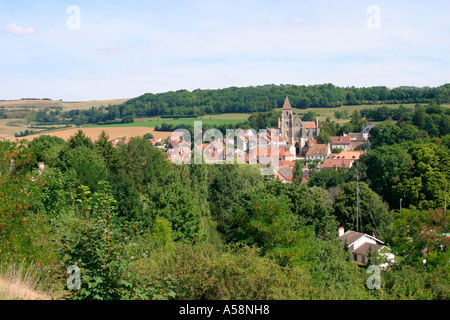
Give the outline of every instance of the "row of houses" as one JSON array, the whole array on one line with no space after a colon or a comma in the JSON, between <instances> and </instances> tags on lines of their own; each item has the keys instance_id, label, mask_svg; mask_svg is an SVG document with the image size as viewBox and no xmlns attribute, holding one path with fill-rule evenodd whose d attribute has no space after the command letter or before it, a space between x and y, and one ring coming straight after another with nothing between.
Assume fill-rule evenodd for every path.
<instances>
[{"instance_id":1,"label":"row of houses","mask_svg":"<svg viewBox=\"0 0 450 320\"><path fill-rule=\"evenodd\" d=\"M325 144L317 143L317 139L306 140L304 151L304 156L294 150L293 146L288 142L279 129L270 128L258 133L253 130L239 130L231 140L227 137L216 137L206 143L191 144L190 139L184 139L186 132L173 132L166 142L160 138L148 139L154 146L166 152L170 161L177 163L190 163L194 152L200 152L205 163L211 164L216 163L226 163L231 158L233 163L249 163L254 164L258 163L263 167L270 167L273 177L289 184L293 179L293 172L296 160L305 161L320 160L317 170L322 170L342 168L350 169L363 153L362 149L368 138L369 131L375 124L370 121L359 133L350 133L340 136L330 137L331 143ZM117 138L110 141L115 147L130 142L125 138ZM303 174L303 183L307 183L309 172L305 166Z\"/></svg>"}]
</instances>

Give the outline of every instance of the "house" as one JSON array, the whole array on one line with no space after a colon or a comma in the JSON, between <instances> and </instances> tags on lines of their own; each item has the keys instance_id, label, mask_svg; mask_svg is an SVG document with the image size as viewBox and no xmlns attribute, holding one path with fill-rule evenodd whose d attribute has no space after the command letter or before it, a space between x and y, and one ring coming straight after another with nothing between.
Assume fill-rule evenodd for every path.
<instances>
[{"instance_id":1,"label":"house","mask_svg":"<svg viewBox=\"0 0 450 320\"><path fill-rule=\"evenodd\" d=\"M148 139L152 144L154 146L158 143L163 144L163 140L160 138L151 138L153 139Z\"/></svg>"},{"instance_id":2,"label":"house","mask_svg":"<svg viewBox=\"0 0 450 320\"><path fill-rule=\"evenodd\" d=\"M374 121L370 121L372 122L368 122L365 126L364 125L361 132L363 135L364 139L368 139L369 133L372 128L375 127L375 123Z\"/></svg>"},{"instance_id":3,"label":"house","mask_svg":"<svg viewBox=\"0 0 450 320\"><path fill-rule=\"evenodd\" d=\"M330 137L331 143L333 147L333 149L337 149L341 148L344 150L350 150L350 148L351 140L349 136L345 135L343 136L334 136Z\"/></svg>"},{"instance_id":4,"label":"house","mask_svg":"<svg viewBox=\"0 0 450 320\"><path fill-rule=\"evenodd\" d=\"M360 133L348 133L348 135L350 138L350 150L354 151L355 150L359 150L363 149L368 139L368 135L364 135L361 131Z\"/></svg>"},{"instance_id":5,"label":"house","mask_svg":"<svg viewBox=\"0 0 450 320\"><path fill-rule=\"evenodd\" d=\"M267 159L274 158L275 164L276 162L275 158L278 158L277 161L283 161L290 160L295 156L283 147L279 148L260 148L256 147L258 148L253 148L249 153L249 158L255 163L257 162L266 164L269 160Z\"/></svg>"},{"instance_id":6,"label":"house","mask_svg":"<svg viewBox=\"0 0 450 320\"><path fill-rule=\"evenodd\" d=\"M314 144L310 147L309 151L306 154L306 159L308 160L312 159L310 160L316 159L325 160L331 152L330 148L330 144Z\"/></svg>"},{"instance_id":7,"label":"house","mask_svg":"<svg viewBox=\"0 0 450 320\"><path fill-rule=\"evenodd\" d=\"M274 169L275 179L279 179L280 180L284 183L291 183L293 180L293 168L290 166L284 166L282 167L278 167Z\"/></svg>"},{"instance_id":8,"label":"house","mask_svg":"<svg viewBox=\"0 0 450 320\"><path fill-rule=\"evenodd\" d=\"M351 168L356 160L358 160L360 157L364 152L362 151L343 151L339 153L331 153L328 159L324 161L323 165L320 167L323 169L335 169L343 167L347 169Z\"/></svg>"},{"instance_id":9,"label":"house","mask_svg":"<svg viewBox=\"0 0 450 320\"><path fill-rule=\"evenodd\" d=\"M293 170L295 165L295 161L282 160L278 162L278 167L274 167L274 173L275 179L279 179L280 180L284 183L292 183L293 179Z\"/></svg>"},{"instance_id":10,"label":"house","mask_svg":"<svg viewBox=\"0 0 450 320\"><path fill-rule=\"evenodd\" d=\"M329 158L334 159L347 159L358 160L361 156L361 155L365 153L364 151L343 151L339 153L331 153L329 157Z\"/></svg>"},{"instance_id":11,"label":"house","mask_svg":"<svg viewBox=\"0 0 450 320\"><path fill-rule=\"evenodd\" d=\"M182 140L184 140L184 132L176 131L171 133L171 137L170 135L167 140L169 145L169 148L174 148L176 144Z\"/></svg>"},{"instance_id":12,"label":"house","mask_svg":"<svg viewBox=\"0 0 450 320\"><path fill-rule=\"evenodd\" d=\"M117 147L121 145L127 145L129 142L129 140L125 138L117 138L110 140L110 141L114 147Z\"/></svg>"},{"instance_id":13,"label":"house","mask_svg":"<svg viewBox=\"0 0 450 320\"><path fill-rule=\"evenodd\" d=\"M321 169L333 169L337 170L339 168L343 168L348 169L352 167L353 165L354 160L350 159L337 159L333 158L335 159L326 159L322 165L321 164Z\"/></svg>"},{"instance_id":14,"label":"house","mask_svg":"<svg viewBox=\"0 0 450 320\"><path fill-rule=\"evenodd\" d=\"M393 253L391 249L384 245L383 241L377 239L374 235L372 236L362 233L349 230L345 232L343 227L340 227L338 231L338 238L341 242L341 246L347 246L350 253L351 253L353 260L357 263L362 266L366 266L368 262L369 254L370 251L378 253L385 261L379 265L382 269L388 268L390 264L395 262L395 258Z\"/></svg>"}]
</instances>

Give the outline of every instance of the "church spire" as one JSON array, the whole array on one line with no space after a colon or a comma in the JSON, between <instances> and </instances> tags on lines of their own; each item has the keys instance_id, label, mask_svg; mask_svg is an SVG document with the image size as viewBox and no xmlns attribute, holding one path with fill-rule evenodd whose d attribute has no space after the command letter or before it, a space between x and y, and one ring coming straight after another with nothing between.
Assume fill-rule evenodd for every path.
<instances>
[{"instance_id":1,"label":"church spire","mask_svg":"<svg viewBox=\"0 0 450 320\"><path fill-rule=\"evenodd\" d=\"M283 107L283 110L288 109L292 109L290 102L287 96L286 97Z\"/></svg>"}]
</instances>

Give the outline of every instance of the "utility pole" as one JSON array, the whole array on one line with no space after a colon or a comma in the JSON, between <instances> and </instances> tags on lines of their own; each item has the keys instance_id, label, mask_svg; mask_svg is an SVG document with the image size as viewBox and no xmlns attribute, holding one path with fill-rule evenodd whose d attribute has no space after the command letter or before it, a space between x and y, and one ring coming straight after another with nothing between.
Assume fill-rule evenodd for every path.
<instances>
[{"instance_id":1,"label":"utility pole","mask_svg":"<svg viewBox=\"0 0 450 320\"><path fill-rule=\"evenodd\" d=\"M9 175L11 175L12 171L13 171L14 161L12 158L10 161L9 171Z\"/></svg>"},{"instance_id":2,"label":"utility pole","mask_svg":"<svg viewBox=\"0 0 450 320\"><path fill-rule=\"evenodd\" d=\"M356 231L359 232L359 174L358 161L357 164L357 184L356 195L357 199L356 206Z\"/></svg>"},{"instance_id":3,"label":"utility pole","mask_svg":"<svg viewBox=\"0 0 450 320\"><path fill-rule=\"evenodd\" d=\"M400 198L400 213L402 210L402 198Z\"/></svg>"},{"instance_id":4,"label":"utility pole","mask_svg":"<svg viewBox=\"0 0 450 320\"><path fill-rule=\"evenodd\" d=\"M447 216L446 203L447 195L445 195L444 200L444 206L445 222L445 232L447 232Z\"/></svg>"}]
</instances>

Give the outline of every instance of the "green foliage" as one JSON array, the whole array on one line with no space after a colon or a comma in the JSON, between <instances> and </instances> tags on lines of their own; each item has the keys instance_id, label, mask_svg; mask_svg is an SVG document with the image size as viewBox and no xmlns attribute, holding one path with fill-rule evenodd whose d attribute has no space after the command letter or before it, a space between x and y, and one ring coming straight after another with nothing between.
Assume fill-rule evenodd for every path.
<instances>
[{"instance_id":1,"label":"green foliage","mask_svg":"<svg viewBox=\"0 0 450 320\"><path fill-rule=\"evenodd\" d=\"M316 112L313 111L309 111L301 117L301 120L304 121L315 121L317 117L318 116Z\"/></svg>"},{"instance_id":2,"label":"green foliage","mask_svg":"<svg viewBox=\"0 0 450 320\"><path fill-rule=\"evenodd\" d=\"M410 156L406 150L399 146L383 146L361 156L360 161L363 169L369 182L370 187L377 193L381 195L394 209L398 207L399 198L394 197L392 190L395 181L397 181L401 170L411 165L412 161Z\"/></svg>"},{"instance_id":3,"label":"green foliage","mask_svg":"<svg viewBox=\"0 0 450 320\"><path fill-rule=\"evenodd\" d=\"M156 247L162 247L167 249L168 248L173 245L172 234L172 229L171 225L169 221L165 219L157 216L153 224L151 233L152 235L152 241Z\"/></svg>"},{"instance_id":4,"label":"green foliage","mask_svg":"<svg viewBox=\"0 0 450 320\"><path fill-rule=\"evenodd\" d=\"M47 135L43 135L33 139L29 144L29 147L36 156L36 162L44 162L48 166L53 166L57 165L59 156L62 150L66 149L67 143L63 139L56 137Z\"/></svg>"},{"instance_id":5,"label":"green foliage","mask_svg":"<svg viewBox=\"0 0 450 320\"><path fill-rule=\"evenodd\" d=\"M235 300L239 299L254 300L304 299L308 297L308 274L300 268L284 269L267 257L262 257L258 249L250 247L227 247L222 251L207 243L200 243L195 245L181 244L176 244L174 252L153 252L145 264L145 268L156 278L164 277L169 274L173 274L177 280L174 285L173 290L178 293L176 298L192 300Z\"/></svg>"},{"instance_id":6,"label":"green foliage","mask_svg":"<svg viewBox=\"0 0 450 320\"><path fill-rule=\"evenodd\" d=\"M83 146L92 149L94 145L93 144L92 140L88 137L86 136L82 130L78 130L76 134L75 135L70 137L68 141L68 144L71 149L74 149L78 147L82 147Z\"/></svg>"},{"instance_id":7,"label":"green foliage","mask_svg":"<svg viewBox=\"0 0 450 320\"><path fill-rule=\"evenodd\" d=\"M102 131L100 135L96 141L94 143L95 148L97 151L99 155L101 155L105 162L105 163L109 170L113 169L117 167L118 157L116 149L112 146L112 144L109 140L109 136L107 135L105 131Z\"/></svg>"},{"instance_id":8,"label":"green foliage","mask_svg":"<svg viewBox=\"0 0 450 320\"><path fill-rule=\"evenodd\" d=\"M295 161L295 163L293 171L293 182L296 183L301 183L303 179L303 165L301 161Z\"/></svg>"},{"instance_id":9,"label":"green foliage","mask_svg":"<svg viewBox=\"0 0 450 320\"><path fill-rule=\"evenodd\" d=\"M327 120L321 128L322 138L358 130L371 116L390 120L376 126L370 134L372 147L351 170L316 170L318 162L295 162L294 183L284 184L261 175L260 165L175 165L145 137L131 138L128 144L113 148L105 131L93 143L81 130L67 142L45 135L32 141L9 142L0 140L0 263L13 257L33 260L49 273L54 285L61 288L65 283L67 265L80 265L82 272L82 289L70 291L70 299L282 299L449 299L448 217L443 213L444 198L448 193L449 167L448 109L432 104L412 110L383 108L352 114L350 122L340 125ZM229 97L211 104L210 100L189 109L187 105L204 94L201 90L192 93L184 91L162 95L151 95L121 106L109 106L107 111L94 109L70 113L75 121L114 121L128 117L148 116L156 112L176 116L191 112L192 120L203 113L256 111L243 126L259 128L277 126L279 113L271 110L282 106L287 89L293 107L326 106L375 101L382 96L385 101L421 99L408 95L416 89L348 88L342 90L331 85L298 88L294 86L266 86L249 89L249 93L265 92L260 105L239 97L237 88L209 92L211 100L223 93ZM362 232L374 233L396 253L396 263L382 274L382 289L369 291L365 286L368 275L352 261L346 246L336 243L337 227L342 225L348 229L355 229L356 205L356 166L360 181L360 208ZM301 184L303 164L310 168L308 185ZM374 252L369 252L369 263L379 264L379 256ZM388 211L385 200L396 210L401 197L402 211ZM43 172L37 169L37 161L47 164ZM41 116L59 116L46 110ZM394 125L389 117L398 121Z\"/></svg>"},{"instance_id":10,"label":"green foliage","mask_svg":"<svg viewBox=\"0 0 450 320\"><path fill-rule=\"evenodd\" d=\"M312 295L313 299L324 300L368 299L368 294L365 288L364 276L358 266L348 260L348 254L336 241L329 241L317 240L315 243L316 252L311 258L310 265L311 263L310 273L312 277L313 289Z\"/></svg>"},{"instance_id":11,"label":"green foliage","mask_svg":"<svg viewBox=\"0 0 450 320\"><path fill-rule=\"evenodd\" d=\"M146 139L153 139L154 138L153 134L149 133L145 133L143 137Z\"/></svg>"},{"instance_id":12,"label":"green foliage","mask_svg":"<svg viewBox=\"0 0 450 320\"><path fill-rule=\"evenodd\" d=\"M40 193L39 183L33 179L30 173L31 167L34 162L34 156L27 147L26 143L20 143L4 141L0 141L0 260L8 260L12 258L22 261L24 259L33 260L40 265L53 263L56 258L51 241L51 233L49 229L47 217L39 213L35 213L34 210L38 205L38 201ZM10 166L12 160L14 165Z\"/></svg>"},{"instance_id":13,"label":"green foliage","mask_svg":"<svg viewBox=\"0 0 450 320\"><path fill-rule=\"evenodd\" d=\"M370 234L374 233L378 236L389 225L391 218L387 209L380 196L371 190L366 183L360 181L359 186L360 220L361 219L359 231ZM356 196L357 182L350 182L343 185L337 198L334 205L335 210L335 214L339 222L348 230L356 230L356 206L357 198Z\"/></svg>"},{"instance_id":14,"label":"green foliage","mask_svg":"<svg viewBox=\"0 0 450 320\"><path fill-rule=\"evenodd\" d=\"M333 170L329 169L326 170L314 171L310 173L310 177L308 181L308 185L312 187L316 186L321 188L328 189L333 187L340 186L352 180L352 176L349 171L345 168L338 168L337 170Z\"/></svg>"},{"instance_id":15,"label":"green foliage","mask_svg":"<svg viewBox=\"0 0 450 320\"><path fill-rule=\"evenodd\" d=\"M321 131L317 137L317 143L322 144L326 144L331 143L331 139L329 134L325 131Z\"/></svg>"},{"instance_id":16,"label":"green foliage","mask_svg":"<svg viewBox=\"0 0 450 320\"><path fill-rule=\"evenodd\" d=\"M412 145L408 151L411 156L412 164L404 168L399 174L399 178L392 188L393 194L397 199L403 198L405 202L405 206L410 205L418 207L420 209L437 208L443 206L445 195L449 193L450 165L450 156L448 152L433 144Z\"/></svg>"},{"instance_id":17,"label":"green foliage","mask_svg":"<svg viewBox=\"0 0 450 320\"><path fill-rule=\"evenodd\" d=\"M82 145L73 149L69 149L63 156L63 166L65 170L74 170L77 174L78 183L88 186L91 190L96 190L99 181L108 179L108 170L103 159L95 150Z\"/></svg>"},{"instance_id":18,"label":"green foliage","mask_svg":"<svg viewBox=\"0 0 450 320\"><path fill-rule=\"evenodd\" d=\"M115 210L116 202L110 193L108 184L101 182L99 191L92 194L87 187L81 186L80 198L76 200L79 204L78 215L84 218L86 223L73 239L63 235L62 240L64 247L63 251L66 256L66 265L77 265L81 271L81 289L71 289L70 299L81 300L109 300L132 299L158 299L162 297L162 291L172 292L166 288L155 290L154 286L147 290L147 286L156 284L149 282L142 284L135 274L130 273L130 265L132 258L128 256L128 250L124 245L129 241L133 231L132 226L121 225L116 217Z\"/></svg>"}]
</instances>

